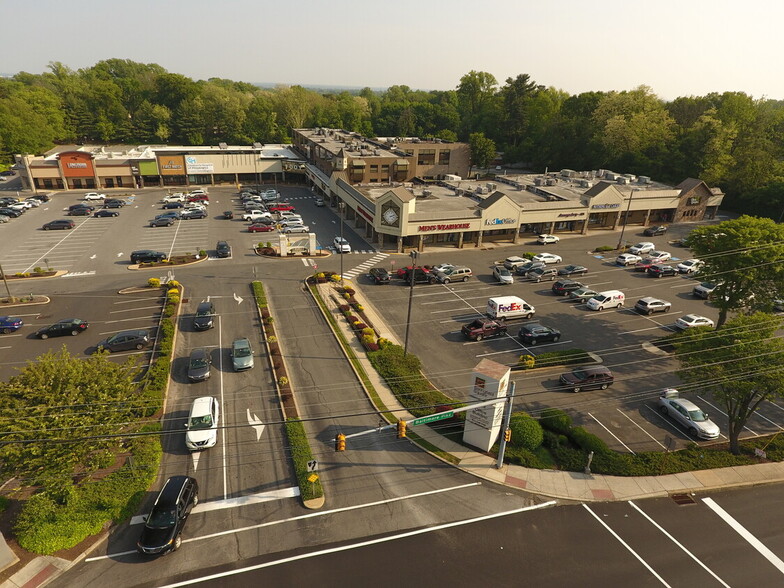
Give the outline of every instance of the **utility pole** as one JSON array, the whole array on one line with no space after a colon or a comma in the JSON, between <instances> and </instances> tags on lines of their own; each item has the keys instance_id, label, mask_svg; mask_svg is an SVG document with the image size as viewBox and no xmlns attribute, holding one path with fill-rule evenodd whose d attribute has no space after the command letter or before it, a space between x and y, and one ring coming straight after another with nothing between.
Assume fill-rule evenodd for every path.
<instances>
[{"instance_id":1,"label":"utility pole","mask_svg":"<svg viewBox=\"0 0 784 588\"><path fill-rule=\"evenodd\" d=\"M507 397L507 403L502 425L498 458L496 465L496 469L500 469L503 465L503 461L505 452L506 444L507 443L505 434L509 427L512 412L513 400L515 393L515 382L511 382L509 395Z\"/></svg>"},{"instance_id":2,"label":"utility pole","mask_svg":"<svg viewBox=\"0 0 784 588\"><path fill-rule=\"evenodd\" d=\"M633 196L635 191L633 188L630 195L622 229L618 244L616 249L620 250L622 246L624 234L625 232L626 226L628 222L628 218Z\"/></svg>"},{"instance_id":3,"label":"utility pole","mask_svg":"<svg viewBox=\"0 0 784 588\"><path fill-rule=\"evenodd\" d=\"M410 254L412 261L412 265L410 271L410 287L407 316L404 349L404 358L407 353L411 317L413 293L415 277L416 263L419 252L416 250L412 250Z\"/></svg>"},{"instance_id":4,"label":"utility pole","mask_svg":"<svg viewBox=\"0 0 784 588\"><path fill-rule=\"evenodd\" d=\"M15 298L11 296L10 290L8 284L6 277L6 275L2 268L1 264L0 267L0 274L2 277L8 297L9 303L13 303L15 302Z\"/></svg>"}]
</instances>

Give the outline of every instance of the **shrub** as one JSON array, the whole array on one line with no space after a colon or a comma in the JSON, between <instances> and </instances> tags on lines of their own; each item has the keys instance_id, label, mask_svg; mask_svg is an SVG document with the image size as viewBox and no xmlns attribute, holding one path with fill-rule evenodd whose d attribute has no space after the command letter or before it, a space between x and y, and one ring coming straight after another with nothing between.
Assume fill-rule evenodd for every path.
<instances>
[{"instance_id":1,"label":"shrub","mask_svg":"<svg viewBox=\"0 0 784 588\"><path fill-rule=\"evenodd\" d=\"M316 278L319 280L321 280L325 278L325 276L323 272L320 272L316 274Z\"/></svg>"},{"instance_id":2,"label":"shrub","mask_svg":"<svg viewBox=\"0 0 784 588\"><path fill-rule=\"evenodd\" d=\"M362 329L362 335L364 336L366 335L374 337L376 336L374 329L369 327L365 327L367 328Z\"/></svg>"},{"instance_id":3,"label":"shrub","mask_svg":"<svg viewBox=\"0 0 784 588\"><path fill-rule=\"evenodd\" d=\"M270 325L274 324L274 317L270 316L267 316L265 320L265 324Z\"/></svg>"},{"instance_id":4,"label":"shrub","mask_svg":"<svg viewBox=\"0 0 784 588\"><path fill-rule=\"evenodd\" d=\"M290 419L286 421L286 431L288 443L300 491L300 495L303 500L307 500L320 497L324 494L320 479L312 483L308 479L311 473L308 468L308 462L314 459L303 424L300 420Z\"/></svg>"},{"instance_id":5,"label":"shrub","mask_svg":"<svg viewBox=\"0 0 784 588\"><path fill-rule=\"evenodd\" d=\"M149 278L147 282L148 287L153 288L158 288L162 285L159 278Z\"/></svg>"},{"instance_id":6,"label":"shrub","mask_svg":"<svg viewBox=\"0 0 784 588\"><path fill-rule=\"evenodd\" d=\"M342 313L346 313L350 311L350 306L346 304L340 304L338 308Z\"/></svg>"},{"instance_id":7,"label":"shrub","mask_svg":"<svg viewBox=\"0 0 784 588\"><path fill-rule=\"evenodd\" d=\"M175 288L179 289L180 285L181 285L179 281L175 280L171 280L167 283L167 287L171 288Z\"/></svg>"},{"instance_id":8,"label":"shrub","mask_svg":"<svg viewBox=\"0 0 784 588\"><path fill-rule=\"evenodd\" d=\"M178 288L171 288L171 287L167 289L166 295L170 297L173 296L179 296L180 292Z\"/></svg>"},{"instance_id":9,"label":"shrub","mask_svg":"<svg viewBox=\"0 0 784 588\"><path fill-rule=\"evenodd\" d=\"M43 273L43 269L40 267L36 266L33 270L34 273L39 274Z\"/></svg>"},{"instance_id":10,"label":"shrub","mask_svg":"<svg viewBox=\"0 0 784 588\"><path fill-rule=\"evenodd\" d=\"M569 431L568 435L574 443L584 450L589 452L593 450L596 454L609 452L610 450L606 443L594 434L590 433L581 427L574 427Z\"/></svg>"},{"instance_id":11,"label":"shrub","mask_svg":"<svg viewBox=\"0 0 784 588\"><path fill-rule=\"evenodd\" d=\"M367 351L378 351L380 348L379 344L373 343L368 343L366 346Z\"/></svg>"},{"instance_id":12,"label":"shrub","mask_svg":"<svg viewBox=\"0 0 784 588\"><path fill-rule=\"evenodd\" d=\"M549 449L555 449L561 446L568 446L568 438L564 435L555 433L549 430L543 429L543 446Z\"/></svg>"},{"instance_id":13,"label":"shrub","mask_svg":"<svg viewBox=\"0 0 784 588\"><path fill-rule=\"evenodd\" d=\"M361 337L361 341L363 345L368 350L370 345L375 345L375 337L372 335L362 335Z\"/></svg>"},{"instance_id":14,"label":"shrub","mask_svg":"<svg viewBox=\"0 0 784 588\"><path fill-rule=\"evenodd\" d=\"M288 378L284 376L278 379L278 385L281 387L287 386L289 382Z\"/></svg>"},{"instance_id":15,"label":"shrub","mask_svg":"<svg viewBox=\"0 0 784 588\"><path fill-rule=\"evenodd\" d=\"M179 295L172 295L168 297L168 301L171 305L175 306L180 303L180 299ZM175 309L173 307L172 311L172 315Z\"/></svg>"},{"instance_id":16,"label":"shrub","mask_svg":"<svg viewBox=\"0 0 784 588\"><path fill-rule=\"evenodd\" d=\"M352 323L352 327L356 330L358 331L362 331L363 329L368 328L366 324L360 321L356 321Z\"/></svg>"},{"instance_id":17,"label":"shrub","mask_svg":"<svg viewBox=\"0 0 784 588\"><path fill-rule=\"evenodd\" d=\"M543 431L540 423L524 412L516 412L511 415L510 424L510 428L512 432L512 443L516 445L532 451L539 447L542 443L543 439Z\"/></svg>"},{"instance_id":18,"label":"shrub","mask_svg":"<svg viewBox=\"0 0 784 588\"><path fill-rule=\"evenodd\" d=\"M535 359L537 367L544 367L556 365L567 365L591 362L595 360L585 351L581 349L567 349L562 351L545 352L537 355Z\"/></svg>"},{"instance_id":19,"label":"shrub","mask_svg":"<svg viewBox=\"0 0 784 588\"><path fill-rule=\"evenodd\" d=\"M267 342L271 344L277 342L277 340L276 336L272 335L267 338Z\"/></svg>"},{"instance_id":20,"label":"shrub","mask_svg":"<svg viewBox=\"0 0 784 588\"><path fill-rule=\"evenodd\" d=\"M392 344L392 343L389 339L385 338L379 338L377 343L380 348L383 348Z\"/></svg>"},{"instance_id":21,"label":"shrub","mask_svg":"<svg viewBox=\"0 0 784 588\"><path fill-rule=\"evenodd\" d=\"M351 295L346 292L345 291L342 295L342 297L346 300L350 300L351 296Z\"/></svg>"},{"instance_id":22,"label":"shrub","mask_svg":"<svg viewBox=\"0 0 784 588\"><path fill-rule=\"evenodd\" d=\"M352 324L359 321L358 317L354 316L355 315L348 314L347 316L346 314L346 320L350 323L348 324Z\"/></svg>"},{"instance_id":23,"label":"shrub","mask_svg":"<svg viewBox=\"0 0 784 588\"><path fill-rule=\"evenodd\" d=\"M272 243L268 241L267 243L266 241L265 247L268 248L272 248Z\"/></svg>"},{"instance_id":24,"label":"shrub","mask_svg":"<svg viewBox=\"0 0 784 588\"><path fill-rule=\"evenodd\" d=\"M616 250L614 246L607 245L603 245L605 246L600 246L595 248L594 252L604 252Z\"/></svg>"},{"instance_id":25,"label":"shrub","mask_svg":"<svg viewBox=\"0 0 784 588\"><path fill-rule=\"evenodd\" d=\"M540 420L540 424L545 428L558 434L565 435L569 433L572 425L572 419L567 413L559 409L553 408L548 408L541 412Z\"/></svg>"},{"instance_id":26,"label":"shrub","mask_svg":"<svg viewBox=\"0 0 784 588\"><path fill-rule=\"evenodd\" d=\"M349 287L345 287L343 290L345 294L347 294L350 296L354 296L356 292L355 291L354 289Z\"/></svg>"},{"instance_id":27,"label":"shrub","mask_svg":"<svg viewBox=\"0 0 784 588\"><path fill-rule=\"evenodd\" d=\"M330 281L335 282L335 283L340 282L340 276L336 274L333 274L329 276Z\"/></svg>"},{"instance_id":28,"label":"shrub","mask_svg":"<svg viewBox=\"0 0 784 588\"><path fill-rule=\"evenodd\" d=\"M518 362L518 366L522 369L533 369L535 365L535 358L531 355L525 354L520 356Z\"/></svg>"},{"instance_id":29,"label":"shrub","mask_svg":"<svg viewBox=\"0 0 784 588\"><path fill-rule=\"evenodd\" d=\"M201 258L202 256L202 258L207 256L207 251L203 249L200 249L198 253Z\"/></svg>"},{"instance_id":30,"label":"shrub","mask_svg":"<svg viewBox=\"0 0 784 588\"><path fill-rule=\"evenodd\" d=\"M354 307L357 312L361 312L364 311L364 307L360 304L359 303L355 303Z\"/></svg>"}]
</instances>

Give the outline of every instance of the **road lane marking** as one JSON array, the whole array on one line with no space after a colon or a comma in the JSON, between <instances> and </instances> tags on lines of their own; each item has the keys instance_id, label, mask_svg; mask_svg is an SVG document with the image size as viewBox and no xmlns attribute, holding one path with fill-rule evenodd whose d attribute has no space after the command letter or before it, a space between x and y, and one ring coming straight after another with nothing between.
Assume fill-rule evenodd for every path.
<instances>
[{"instance_id":1,"label":"road lane marking","mask_svg":"<svg viewBox=\"0 0 784 588\"><path fill-rule=\"evenodd\" d=\"M734 530L784 575L784 562L771 551L713 500L709 497L702 499L704 503L729 525Z\"/></svg>"},{"instance_id":2,"label":"road lane marking","mask_svg":"<svg viewBox=\"0 0 784 588\"><path fill-rule=\"evenodd\" d=\"M261 421L255 413L251 416L250 408L247 408L247 416L249 425L253 427L256 433L257 438L257 442L259 441L266 425Z\"/></svg>"},{"instance_id":3,"label":"road lane marking","mask_svg":"<svg viewBox=\"0 0 784 588\"><path fill-rule=\"evenodd\" d=\"M582 505L595 519L600 524L647 569L655 577L665 586L671 588L669 584L636 552L613 530L596 514L591 509L587 504L583 503Z\"/></svg>"},{"instance_id":4,"label":"road lane marking","mask_svg":"<svg viewBox=\"0 0 784 588\"><path fill-rule=\"evenodd\" d=\"M727 588L730 588L730 586L693 554L688 550L667 531L652 519L651 517L635 504L631 500L628 503L675 544L677 546L706 571L723 586Z\"/></svg>"},{"instance_id":5,"label":"road lane marking","mask_svg":"<svg viewBox=\"0 0 784 588\"><path fill-rule=\"evenodd\" d=\"M245 531L251 531L270 526L333 514L393 503L405 500L448 492L482 485L482 482L473 482L462 485L439 489L362 504L325 511L314 512L285 519L270 521L249 526L209 534L204 536L185 539L183 543L208 539L226 535L236 534ZM102 560L137 553L133 550L86 558L86 562ZM197 505L192 512L199 513L201 505ZM233 498L228 501L214 501L217 502L233 502ZM243 504L232 504L232 506L240 506ZM268 492L261 495L272 494L272 492ZM285 489L276 492L285 492ZM297 495L299 495L297 487Z\"/></svg>"},{"instance_id":6,"label":"road lane marking","mask_svg":"<svg viewBox=\"0 0 784 588\"><path fill-rule=\"evenodd\" d=\"M224 500L228 499L227 465L226 442L226 431L228 427L224 426L221 432L222 440L223 476ZM220 377L219 376L220 398L220 408L224 421L224 425L227 425L226 418L224 388L224 380L223 376L224 372L222 364L223 353L220 351L218 364ZM221 316L218 316L219 351L222 348L222 325Z\"/></svg>"},{"instance_id":7,"label":"road lane marking","mask_svg":"<svg viewBox=\"0 0 784 588\"><path fill-rule=\"evenodd\" d=\"M236 575L297 561L384 543L450 528L462 526L493 519L508 516L555 505L555 500L540 504L464 520L433 526L385 537L302 554L264 563L202 577L166 585L161 588L176 588Z\"/></svg>"},{"instance_id":8,"label":"road lane marking","mask_svg":"<svg viewBox=\"0 0 784 588\"><path fill-rule=\"evenodd\" d=\"M630 452L634 455L637 454L629 447L618 437L611 431L600 421L593 415L589 411L585 414L587 414L609 434L614 438Z\"/></svg>"},{"instance_id":9,"label":"road lane marking","mask_svg":"<svg viewBox=\"0 0 784 588\"><path fill-rule=\"evenodd\" d=\"M649 433L637 423L630 417L619 408L615 408L619 413L625 417L633 424L660 446L662 449L666 449L666 447Z\"/></svg>"}]
</instances>

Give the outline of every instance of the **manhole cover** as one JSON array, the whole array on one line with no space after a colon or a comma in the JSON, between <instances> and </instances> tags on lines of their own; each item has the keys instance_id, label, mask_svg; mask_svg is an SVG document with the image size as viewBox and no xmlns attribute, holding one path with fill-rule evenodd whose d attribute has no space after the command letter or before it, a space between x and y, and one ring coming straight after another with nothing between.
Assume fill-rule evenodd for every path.
<instances>
[{"instance_id":1,"label":"manhole cover","mask_svg":"<svg viewBox=\"0 0 784 588\"><path fill-rule=\"evenodd\" d=\"M695 504L695 500L688 494L674 494L670 496L676 503L676 504L680 505Z\"/></svg>"},{"instance_id":2,"label":"manhole cover","mask_svg":"<svg viewBox=\"0 0 784 588\"><path fill-rule=\"evenodd\" d=\"M180 301L184 304L187 304L189 301L189 299L187 298L185 298Z\"/></svg>"}]
</instances>

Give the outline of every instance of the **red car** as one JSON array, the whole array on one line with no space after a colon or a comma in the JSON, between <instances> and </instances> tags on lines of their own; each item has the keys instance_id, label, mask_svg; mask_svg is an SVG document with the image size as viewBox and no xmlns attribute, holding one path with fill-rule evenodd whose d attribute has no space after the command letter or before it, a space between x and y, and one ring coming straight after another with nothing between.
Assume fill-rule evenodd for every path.
<instances>
[{"instance_id":1,"label":"red car","mask_svg":"<svg viewBox=\"0 0 784 588\"><path fill-rule=\"evenodd\" d=\"M271 232L277 229L276 228L275 225L261 224L253 224L248 227L248 232L254 233L257 232Z\"/></svg>"},{"instance_id":2,"label":"red car","mask_svg":"<svg viewBox=\"0 0 784 588\"><path fill-rule=\"evenodd\" d=\"M205 194L200 194L196 195L188 196L187 201L190 202L209 202L209 197Z\"/></svg>"},{"instance_id":3,"label":"red car","mask_svg":"<svg viewBox=\"0 0 784 588\"><path fill-rule=\"evenodd\" d=\"M268 206L268 210L271 212L291 211L295 211L295 208L291 204L287 203L275 203Z\"/></svg>"}]
</instances>

